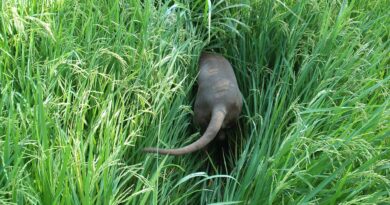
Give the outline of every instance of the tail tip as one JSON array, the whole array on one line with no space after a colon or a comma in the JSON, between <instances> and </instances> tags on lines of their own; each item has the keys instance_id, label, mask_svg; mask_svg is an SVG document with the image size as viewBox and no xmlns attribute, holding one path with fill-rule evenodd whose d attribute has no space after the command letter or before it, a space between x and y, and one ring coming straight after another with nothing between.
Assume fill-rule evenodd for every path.
<instances>
[{"instance_id":1,"label":"tail tip","mask_svg":"<svg viewBox=\"0 0 390 205\"><path fill-rule=\"evenodd\" d=\"M157 150L155 148L147 147L143 149L142 152L150 153L151 152L157 152Z\"/></svg>"}]
</instances>

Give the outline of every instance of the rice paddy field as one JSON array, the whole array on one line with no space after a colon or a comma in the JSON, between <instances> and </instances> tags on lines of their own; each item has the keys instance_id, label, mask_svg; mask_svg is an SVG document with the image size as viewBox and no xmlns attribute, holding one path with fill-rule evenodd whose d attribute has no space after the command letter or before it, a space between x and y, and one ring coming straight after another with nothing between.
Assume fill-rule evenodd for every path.
<instances>
[{"instance_id":1,"label":"rice paddy field","mask_svg":"<svg viewBox=\"0 0 390 205\"><path fill-rule=\"evenodd\" d=\"M0 205L17 204L131 204L211 204L216 205L249 204L257 205L268 204L390 204L390 1L386 0L284 0L202 1L170 0L166 1L136 0L2 0L0 18ZM143 153L142 149L149 146L171 148L187 145L200 137L200 131L193 123L193 105L197 87L198 57L202 51L211 51L223 54L232 63L244 101L243 110L235 128L228 131L226 142L214 142L205 150L177 157Z\"/></svg>"}]
</instances>

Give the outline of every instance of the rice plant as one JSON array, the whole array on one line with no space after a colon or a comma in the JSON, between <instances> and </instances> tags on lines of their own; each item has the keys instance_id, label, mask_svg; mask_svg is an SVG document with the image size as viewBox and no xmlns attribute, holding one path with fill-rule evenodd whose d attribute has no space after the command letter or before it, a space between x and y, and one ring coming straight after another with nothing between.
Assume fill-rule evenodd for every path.
<instances>
[{"instance_id":1,"label":"rice plant","mask_svg":"<svg viewBox=\"0 0 390 205\"><path fill-rule=\"evenodd\" d=\"M390 40L390 1L306 0L187 1L91 0L61 0L45 1L2 0L0 16L0 204L255 204L390 204ZM192 122L199 54L203 51L219 52L231 60L244 98L243 112L237 126L228 133L227 142L211 144L207 150L178 157L142 153L142 149L148 145L169 148L187 145L200 137L200 131Z\"/></svg>"}]
</instances>

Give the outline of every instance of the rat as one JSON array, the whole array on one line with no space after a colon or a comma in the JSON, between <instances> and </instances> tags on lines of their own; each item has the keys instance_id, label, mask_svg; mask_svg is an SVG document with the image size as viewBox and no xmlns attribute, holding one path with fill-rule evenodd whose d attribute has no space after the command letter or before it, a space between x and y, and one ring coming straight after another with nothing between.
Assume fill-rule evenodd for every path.
<instances>
[{"instance_id":1,"label":"rat","mask_svg":"<svg viewBox=\"0 0 390 205\"><path fill-rule=\"evenodd\" d=\"M235 74L231 65L228 60L219 54L211 53L202 53L199 59L199 66L198 87L194 109L194 122L202 128L206 129L202 136L196 141L184 147L173 149L146 148L142 151L154 153L173 155L181 155L190 153L204 148L219 134L219 138L224 138L225 135L222 129L228 128L236 121L237 121L242 109L242 95L239 89Z\"/></svg>"}]
</instances>

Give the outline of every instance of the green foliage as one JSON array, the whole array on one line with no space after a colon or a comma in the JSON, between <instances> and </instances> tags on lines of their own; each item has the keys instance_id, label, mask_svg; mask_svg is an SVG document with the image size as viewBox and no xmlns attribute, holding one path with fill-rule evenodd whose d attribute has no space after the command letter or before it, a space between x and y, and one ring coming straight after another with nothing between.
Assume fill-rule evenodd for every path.
<instances>
[{"instance_id":1,"label":"green foliage","mask_svg":"<svg viewBox=\"0 0 390 205\"><path fill-rule=\"evenodd\" d=\"M76 1L72 0L38 1L2 0L1 4L0 23L0 204L263 204L390 204L390 77L389 73L390 51L389 31L390 19L390 4L389 0L367 1L264 0L242 1L179 1L97 0ZM189 144L201 136L192 124L192 105L195 93L198 57L202 50L215 51L223 54L232 62L245 100L242 116L236 129L228 134L229 149L220 154L216 148L210 147L208 152L199 152L179 157L159 156L140 152L144 146L177 147Z\"/></svg>"}]
</instances>

